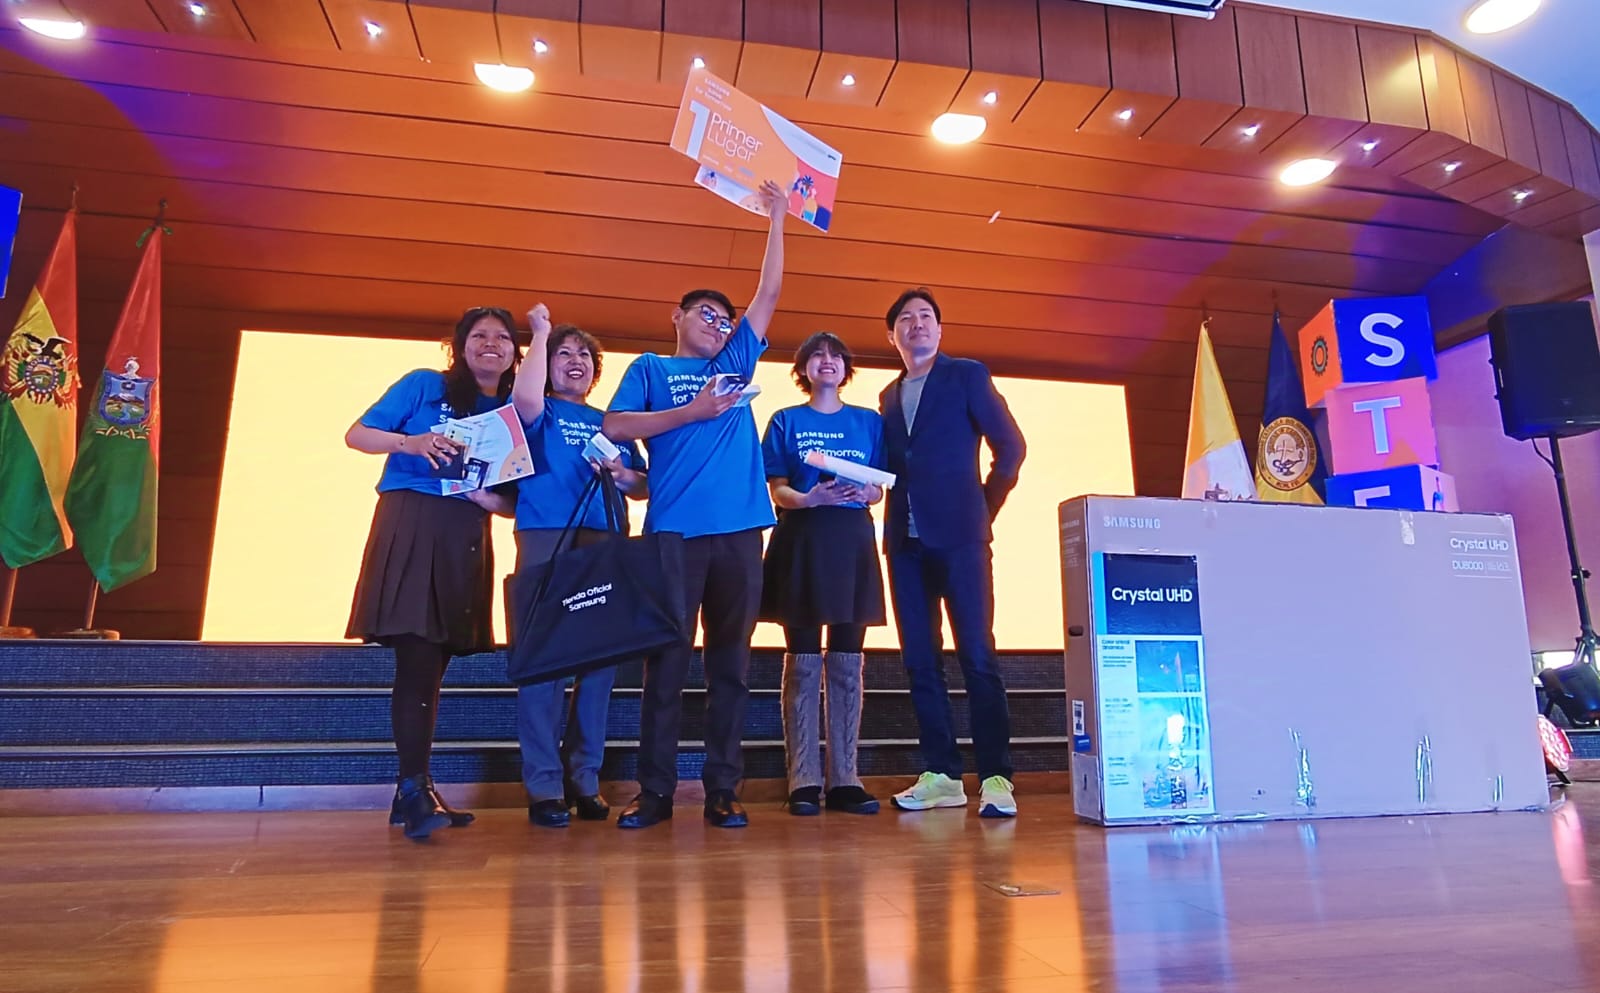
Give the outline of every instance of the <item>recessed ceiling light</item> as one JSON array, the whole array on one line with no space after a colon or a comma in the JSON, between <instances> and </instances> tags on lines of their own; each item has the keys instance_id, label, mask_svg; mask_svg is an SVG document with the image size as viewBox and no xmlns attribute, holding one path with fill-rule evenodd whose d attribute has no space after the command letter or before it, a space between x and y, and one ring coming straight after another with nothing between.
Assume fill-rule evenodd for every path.
<instances>
[{"instance_id":1,"label":"recessed ceiling light","mask_svg":"<svg viewBox=\"0 0 1600 993\"><path fill-rule=\"evenodd\" d=\"M18 22L25 28L33 32L52 39L66 41L82 39L86 32L84 22L73 20L21 17Z\"/></svg>"},{"instance_id":2,"label":"recessed ceiling light","mask_svg":"<svg viewBox=\"0 0 1600 993\"><path fill-rule=\"evenodd\" d=\"M856 79L852 74L846 73L841 80L841 85L848 87L852 87L856 85Z\"/></svg>"},{"instance_id":3,"label":"recessed ceiling light","mask_svg":"<svg viewBox=\"0 0 1600 993\"><path fill-rule=\"evenodd\" d=\"M1483 0L1467 13L1465 23L1468 30L1480 34L1491 34L1509 29L1525 21L1538 11L1542 0Z\"/></svg>"},{"instance_id":4,"label":"recessed ceiling light","mask_svg":"<svg viewBox=\"0 0 1600 993\"><path fill-rule=\"evenodd\" d=\"M1379 146L1379 141L1375 139L1369 139L1361 144L1362 151L1369 153L1375 150Z\"/></svg>"},{"instance_id":5,"label":"recessed ceiling light","mask_svg":"<svg viewBox=\"0 0 1600 993\"><path fill-rule=\"evenodd\" d=\"M502 64L475 63L474 70L478 79L491 88L505 92L519 92L530 88L534 82L534 74L532 70L524 67L514 67Z\"/></svg>"},{"instance_id":6,"label":"recessed ceiling light","mask_svg":"<svg viewBox=\"0 0 1600 993\"><path fill-rule=\"evenodd\" d=\"M944 113L934 120L931 131L934 137L941 142L952 144L970 143L982 135L986 128L986 119L980 116L952 113Z\"/></svg>"},{"instance_id":7,"label":"recessed ceiling light","mask_svg":"<svg viewBox=\"0 0 1600 993\"><path fill-rule=\"evenodd\" d=\"M1530 189L1523 189L1515 192L1513 196L1514 200L1518 203L1522 203L1531 197L1534 192Z\"/></svg>"},{"instance_id":8,"label":"recessed ceiling light","mask_svg":"<svg viewBox=\"0 0 1600 993\"><path fill-rule=\"evenodd\" d=\"M1306 186L1321 182L1329 177L1336 168L1337 163L1331 160L1316 158L1309 158L1296 161L1287 166L1280 175L1280 182L1289 186Z\"/></svg>"},{"instance_id":9,"label":"recessed ceiling light","mask_svg":"<svg viewBox=\"0 0 1600 993\"><path fill-rule=\"evenodd\" d=\"M1445 163L1443 167L1447 174L1452 174L1458 170L1462 166L1462 162L1458 161L1450 161L1452 162Z\"/></svg>"},{"instance_id":10,"label":"recessed ceiling light","mask_svg":"<svg viewBox=\"0 0 1600 993\"><path fill-rule=\"evenodd\" d=\"M1125 108L1115 115L1118 120L1125 122L1131 120L1134 115L1134 112L1132 108Z\"/></svg>"},{"instance_id":11,"label":"recessed ceiling light","mask_svg":"<svg viewBox=\"0 0 1600 993\"><path fill-rule=\"evenodd\" d=\"M203 17L207 15L208 11L204 3L197 2L192 2L188 4L189 11L196 17Z\"/></svg>"},{"instance_id":12,"label":"recessed ceiling light","mask_svg":"<svg viewBox=\"0 0 1600 993\"><path fill-rule=\"evenodd\" d=\"M368 19L365 23L365 31L369 38L375 39L379 37L383 34L383 27L379 24Z\"/></svg>"},{"instance_id":13,"label":"recessed ceiling light","mask_svg":"<svg viewBox=\"0 0 1600 993\"><path fill-rule=\"evenodd\" d=\"M1253 138L1259 134L1261 127L1260 123L1255 123L1243 128L1243 135L1248 138Z\"/></svg>"},{"instance_id":14,"label":"recessed ceiling light","mask_svg":"<svg viewBox=\"0 0 1600 993\"><path fill-rule=\"evenodd\" d=\"M542 39L535 39L533 45L534 52L541 55L546 54L549 50L549 45Z\"/></svg>"},{"instance_id":15,"label":"recessed ceiling light","mask_svg":"<svg viewBox=\"0 0 1600 993\"><path fill-rule=\"evenodd\" d=\"M982 98L982 102L987 105L995 105L998 100L998 95L997 91L991 90L984 94Z\"/></svg>"},{"instance_id":16,"label":"recessed ceiling light","mask_svg":"<svg viewBox=\"0 0 1600 993\"><path fill-rule=\"evenodd\" d=\"M693 58L692 63L693 68L698 69L704 69L706 64L703 58L697 56Z\"/></svg>"}]
</instances>

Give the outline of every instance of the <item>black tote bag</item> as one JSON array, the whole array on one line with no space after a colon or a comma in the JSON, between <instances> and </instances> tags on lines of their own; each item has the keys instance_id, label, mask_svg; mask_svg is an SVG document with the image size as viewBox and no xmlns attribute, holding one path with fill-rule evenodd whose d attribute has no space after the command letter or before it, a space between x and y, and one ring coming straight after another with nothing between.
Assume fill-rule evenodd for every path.
<instances>
[{"instance_id":1,"label":"black tote bag","mask_svg":"<svg viewBox=\"0 0 1600 993\"><path fill-rule=\"evenodd\" d=\"M629 538L622 524L621 496L609 472L601 470L586 487L549 560L530 564L506 580L509 643L507 676L517 686L549 681L648 655L688 640L683 617L683 551L681 535L662 532ZM577 522L597 492L606 509L607 539L584 547L573 547Z\"/></svg>"}]
</instances>

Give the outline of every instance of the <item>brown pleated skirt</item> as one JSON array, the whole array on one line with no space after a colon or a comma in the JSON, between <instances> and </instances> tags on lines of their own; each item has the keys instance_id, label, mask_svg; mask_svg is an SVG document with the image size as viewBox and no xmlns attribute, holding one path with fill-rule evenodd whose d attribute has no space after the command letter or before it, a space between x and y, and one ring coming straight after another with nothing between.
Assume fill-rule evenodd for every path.
<instances>
[{"instance_id":1,"label":"brown pleated skirt","mask_svg":"<svg viewBox=\"0 0 1600 993\"><path fill-rule=\"evenodd\" d=\"M869 511L860 508L820 507L783 512L770 538L763 562L763 585L759 619L796 627L836 624L883 625L886 620L884 592L873 522Z\"/></svg>"},{"instance_id":2,"label":"brown pleated skirt","mask_svg":"<svg viewBox=\"0 0 1600 993\"><path fill-rule=\"evenodd\" d=\"M492 650L493 558L487 513L470 501L409 491L391 491L379 495L358 579L346 636L383 644L407 635L445 646L456 656Z\"/></svg>"}]
</instances>

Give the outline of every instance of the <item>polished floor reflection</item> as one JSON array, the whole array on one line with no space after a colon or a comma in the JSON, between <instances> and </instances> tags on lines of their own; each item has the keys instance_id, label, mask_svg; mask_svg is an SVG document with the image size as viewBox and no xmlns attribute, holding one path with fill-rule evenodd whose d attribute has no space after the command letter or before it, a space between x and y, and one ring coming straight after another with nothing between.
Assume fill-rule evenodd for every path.
<instances>
[{"instance_id":1,"label":"polished floor reflection","mask_svg":"<svg viewBox=\"0 0 1600 993\"><path fill-rule=\"evenodd\" d=\"M1024 796L1020 820L990 823L960 811L796 819L759 804L746 832L712 831L687 809L671 825L638 834L582 823L562 833L529 827L520 810L483 811L477 824L417 846L385 828L382 813L194 814L0 820L0 989L8 993L534 993L954 991L1365 991L1539 993L1600 989L1600 906L1592 884L1600 864L1600 785L1575 786L1570 801L1548 813L1109 830L1074 823L1066 796Z\"/></svg>"}]
</instances>

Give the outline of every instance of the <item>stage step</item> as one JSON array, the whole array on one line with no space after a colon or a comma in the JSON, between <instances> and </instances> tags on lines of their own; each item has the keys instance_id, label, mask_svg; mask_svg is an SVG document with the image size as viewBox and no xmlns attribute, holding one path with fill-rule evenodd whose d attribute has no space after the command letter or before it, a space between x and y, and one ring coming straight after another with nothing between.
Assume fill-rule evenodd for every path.
<instances>
[{"instance_id":1,"label":"stage step","mask_svg":"<svg viewBox=\"0 0 1600 993\"><path fill-rule=\"evenodd\" d=\"M388 692L394 664L388 651L374 646L258 645L140 642L110 643L0 641L0 788L44 787L317 785L379 783L392 779L394 758L389 740ZM447 675L433 770L445 782L516 782L521 776L515 737L514 691L505 681L503 655L489 654L455 660ZM1010 693L1014 726L1013 759L1019 771L1066 770L1070 753L1060 655L1006 654L1000 662ZM868 653L860 767L863 775L912 775L921 769L905 673L896 653ZM745 739L748 778L781 778L784 773L780 704L781 652L759 651L753 654ZM611 703L605 780L635 779L641 668L635 663L621 667ZM697 780L701 768L704 689L697 655L685 699L679 776ZM966 703L958 667L951 657L946 663L959 735L967 745Z\"/></svg>"}]
</instances>

